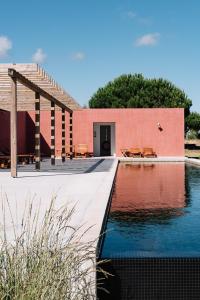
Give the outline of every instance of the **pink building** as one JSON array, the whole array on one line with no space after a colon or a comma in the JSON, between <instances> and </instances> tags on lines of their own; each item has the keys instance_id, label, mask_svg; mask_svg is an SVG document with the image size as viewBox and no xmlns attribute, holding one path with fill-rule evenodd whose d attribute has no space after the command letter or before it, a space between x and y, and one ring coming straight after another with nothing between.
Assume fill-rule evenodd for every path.
<instances>
[{"instance_id":1,"label":"pink building","mask_svg":"<svg viewBox=\"0 0 200 300\"><path fill-rule=\"evenodd\" d=\"M73 138L74 144L85 143L89 145L89 150L94 152L94 156L112 155L121 156L121 149L125 148L136 147L142 148L145 147L152 147L156 152L158 156L184 156L184 110L179 108L178 109L170 108L156 108L151 109L90 109L78 110L74 112ZM108 144L104 142L108 140Z\"/></svg>"},{"instance_id":2,"label":"pink building","mask_svg":"<svg viewBox=\"0 0 200 300\"><path fill-rule=\"evenodd\" d=\"M121 156L121 149L132 147L152 147L156 152L158 156L184 156L184 110L180 108L160 108L156 109L89 109L75 110L73 113L73 144L87 144L90 152L94 152L94 156ZM18 153L23 153L34 152L34 110L27 112L18 112ZM50 111L41 111L41 152L50 156L50 142L51 138L50 123ZM0 151L4 148L9 148L10 141L9 134L9 112L0 111L0 127L5 129L0 132ZM60 157L61 151L61 112L57 110L55 118L56 122L55 143L56 155ZM66 112L66 143L69 143L69 116Z\"/></svg>"}]
</instances>

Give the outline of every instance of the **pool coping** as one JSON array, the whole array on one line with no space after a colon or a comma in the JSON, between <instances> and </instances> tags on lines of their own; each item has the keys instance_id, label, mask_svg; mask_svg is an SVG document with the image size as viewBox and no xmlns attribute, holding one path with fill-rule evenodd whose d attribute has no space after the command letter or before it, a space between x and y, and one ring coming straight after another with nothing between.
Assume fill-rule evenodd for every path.
<instances>
[{"instance_id":1,"label":"pool coping","mask_svg":"<svg viewBox=\"0 0 200 300\"><path fill-rule=\"evenodd\" d=\"M193 165L199 165L200 167L200 160L199 159L191 158L187 158L186 156L185 161L187 163L189 163Z\"/></svg>"}]
</instances>

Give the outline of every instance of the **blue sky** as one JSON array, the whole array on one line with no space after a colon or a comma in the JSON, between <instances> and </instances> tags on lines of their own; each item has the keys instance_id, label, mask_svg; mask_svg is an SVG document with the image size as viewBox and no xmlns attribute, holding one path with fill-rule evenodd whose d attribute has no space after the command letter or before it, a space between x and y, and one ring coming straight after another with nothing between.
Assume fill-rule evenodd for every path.
<instances>
[{"instance_id":1,"label":"blue sky","mask_svg":"<svg viewBox=\"0 0 200 300\"><path fill-rule=\"evenodd\" d=\"M152 78L162 77L171 81L183 90L193 101L192 111L200 111L200 36L199 32L200 24L200 0L105 0L50 0L30 0L8 1L2 0L0 7L0 63L14 62L19 63L37 62L82 105L87 103L92 94L100 87L122 74L129 73L142 73L145 77Z\"/></svg>"}]
</instances>

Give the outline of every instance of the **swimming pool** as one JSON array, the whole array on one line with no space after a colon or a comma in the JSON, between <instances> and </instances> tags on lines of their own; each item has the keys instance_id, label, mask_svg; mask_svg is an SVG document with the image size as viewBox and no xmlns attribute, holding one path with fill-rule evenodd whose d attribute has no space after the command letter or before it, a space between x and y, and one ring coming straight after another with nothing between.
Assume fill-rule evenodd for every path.
<instances>
[{"instance_id":1,"label":"swimming pool","mask_svg":"<svg viewBox=\"0 0 200 300\"><path fill-rule=\"evenodd\" d=\"M115 273L116 278L111 280L110 288L114 283L115 287L121 285L121 297L119 289L114 299L199 299L200 291L198 287L200 284L200 279L197 283L195 276L191 287L181 294L183 282L189 282L192 277L193 267L196 266L200 276L199 258L200 260L200 167L182 163L120 163L118 169L109 213L105 229L106 231L102 245L100 259L110 259L112 262L107 270ZM172 289L171 284L171 277L176 283L176 288L171 296L167 290ZM124 297L125 289L130 295ZM187 272L184 273L182 268L186 268ZM175 269L177 272L176 276L173 275ZM159 269L155 274L155 268ZM189 295L193 290L193 296ZM101 299L113 299L105 297ZM183 277L179 283L181 275ZM161 280L159 284L155 282ZM146 296L143 295L145 289Z\"/></svg>"}]
</instances>

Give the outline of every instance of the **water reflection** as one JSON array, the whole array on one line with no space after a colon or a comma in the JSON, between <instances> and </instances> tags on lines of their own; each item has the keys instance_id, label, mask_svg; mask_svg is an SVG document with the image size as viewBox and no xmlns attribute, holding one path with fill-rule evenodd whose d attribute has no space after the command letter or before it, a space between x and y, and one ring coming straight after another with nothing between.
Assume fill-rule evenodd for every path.
<instances>
[{"instance_id":1,"label":"water reflection","mask_svg":"<svg viewBox=\"0 0 200 300\"><path fill-rule=\"evenodd\" d=\"M199 237L200 219L200 168L191 166L187 166L183 163L166 163L148 164L120 164L117 175L115 187L109 216L106 229L106 233L102 250L102 257L123 257L152 256L157 257L180 256L200 256L200 241Z\"/></svg>"},{"instance_id":2,"label":"water reflection","mask_svg":"<svg viewBox=\"0 0 200 300\"><path fill-rule=\"evenodd\" d=\"M169 212L169 209L183 208L186 204L185 199L185 167L183 163L171 164L160 164L120 164L118 170L111 208L111 215L116 212L130 212L135 213L142 209L144 214L150 213L156 216L160 214L160 210L166 209L166 214L177 213L177 211Z\"/></svg>"},{"instance_id":3,"label":"water reflection","mask_svg":"<svg viewBox=\"0 0 200 300\"><path fill-rule=\"evenodd\" d=\"M110 219L113 220L117 221L122 226L128 226L132 224L133 223L138 224L147 224L145 223L152 224L167 224L169 221L169 219L176 218L180 216L182 216L186 213L183 209L177 208L178 209L173 209L169 208L171 209L150 209L146 210L146 209L142 210L126 211L112 211L110 214Z\"/></svg>"},{"instance_id":4,"label":"water reflection","mask_svg":"<svg viewBox=\"0 0 200 300\"><path fill-rule=\"evenodd\" d=\"M117 231L125 236L146 230L146 226L170 226L171 222L176 219L185 215L186 211L185 207L187 206L185 192L185 164L181 163L173 163L151 164L153 163L137 164L130 163L128 164L120 164L118 170L109 218L108 226L110 229L117 226Z\"/></svg>"}]
</instances>

